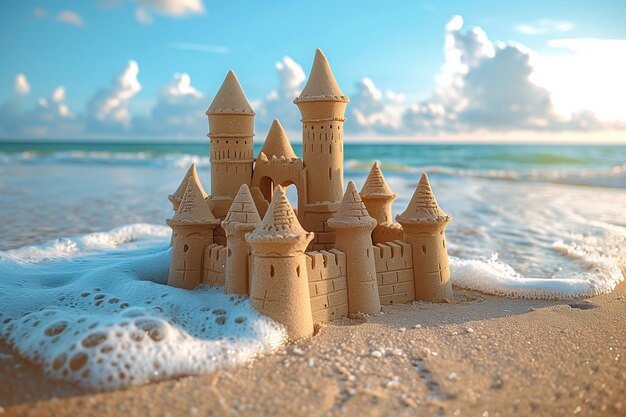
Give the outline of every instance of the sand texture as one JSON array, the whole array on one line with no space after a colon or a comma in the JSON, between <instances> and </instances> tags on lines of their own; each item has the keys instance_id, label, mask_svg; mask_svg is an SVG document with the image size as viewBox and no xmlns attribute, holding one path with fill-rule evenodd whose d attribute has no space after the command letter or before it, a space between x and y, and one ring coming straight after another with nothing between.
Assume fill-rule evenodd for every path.
<instances>
[{"instance_id":1,"label":"sand texture","mask_svg":"<svg viewBox=\"0 0 626 417\"><path fill-rule=\"evenodd\" d=\"M453 302L442 304L418 302L383 307L384 314L362 319L344 319L322 326L314 338L284 348L276 354L260 358L244 367L104 393L87 393L66 384L48 380L26 363L12 359L5 346L0 362L0 401L2 416L257 416L354 416L438 415L451 416L615 416L626 415L626 284L622 283L610 294L579 301L533 301L493 297L456 289Z\"/></svg>"}]
</instances>

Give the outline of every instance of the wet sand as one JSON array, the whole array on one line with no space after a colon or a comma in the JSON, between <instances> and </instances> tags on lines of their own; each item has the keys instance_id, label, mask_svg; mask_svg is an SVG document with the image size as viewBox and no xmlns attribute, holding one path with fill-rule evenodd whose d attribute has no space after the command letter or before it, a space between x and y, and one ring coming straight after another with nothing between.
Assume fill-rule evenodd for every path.
<instances>
[{"instance_id":1,"label":"wet sand","mask_svg":"<svg viewBox=\"0 0 626 417\"><path fill-rule=\"evenodd\" d=\"M543 415L626 416L626 282L610 294L577 301L537 301L501 298L455 289L455 301L445 304L415 303L384 307L384 314L364 319L345 319L323 326L312 340L283 348L276 354L260 358L244 367L104 393L88 393L70 385L47 379L37 370L11 355L6 346L0 355L0 416L258 416L386 416L409 415L478 416L485 417Z\"/></svg>"}]
</instances>

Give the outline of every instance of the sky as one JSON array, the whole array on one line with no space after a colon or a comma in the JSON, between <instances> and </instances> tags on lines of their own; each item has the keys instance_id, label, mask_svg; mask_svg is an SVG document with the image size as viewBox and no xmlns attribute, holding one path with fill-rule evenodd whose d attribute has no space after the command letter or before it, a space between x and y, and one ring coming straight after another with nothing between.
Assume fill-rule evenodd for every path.
<instances>
[{"instance_id":1,"label":"sky","mask_svg":"<svg viewBox=\"0 0 626 417\"><path fill-rule=\"evenodd\" d=\"M626 25L626 2L620 1L503 1L268 1L222 2L203 0L2 0L0 10L0 139L82 140L205 140L208 129L205 112L229 69L234 69L255 112L257 137L264 138L273 118L279 118L294 142L299 130L299 114L292 102L304 85L317 47L324 50L343 93L352 99L346 114L346 140L543 142L626 143Z\"/></svg>"}]
</instances>

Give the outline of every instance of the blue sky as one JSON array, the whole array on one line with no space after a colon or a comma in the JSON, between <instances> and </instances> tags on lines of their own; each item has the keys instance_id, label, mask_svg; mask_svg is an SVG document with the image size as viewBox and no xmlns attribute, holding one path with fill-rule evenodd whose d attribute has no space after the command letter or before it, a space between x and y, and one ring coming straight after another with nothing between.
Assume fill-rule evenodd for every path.
<instances>
[{"instance_id":1,"label":"blue sky","mask_svg":"<svg viewBox=\"0 0 626 417\"><path fill-rule=\"evenodd\" d=\"M482 137L597 138L618 141L625 137L626 109L624 85L616 85L626 60L626 3L617 1L558 1L392 2L322 1L214 2L198 0L143 0L58 1L4 0L0 4L0 104L12 117L0 122L0 137L114 137L195 138L206 133L206 122L198 109L207 107L229 68L234 69L258 114L258 136L274 117L296 119L287 95L296 94L303 84L299 67L308 75L315 48L320 47L328 57L336 77L345 94L353 96L353 136L360 138L471 138ZM162 123L171 113L172 125L148 128L152 121ZM108 113L104 109L113 99L124 101ZM515 100L499 96L513 85ZM283 124L295 132L297 120ZM131 85L119 85L125 73ZM503 104L516 114L501 112Z\"/></svg>"}]
</instances>

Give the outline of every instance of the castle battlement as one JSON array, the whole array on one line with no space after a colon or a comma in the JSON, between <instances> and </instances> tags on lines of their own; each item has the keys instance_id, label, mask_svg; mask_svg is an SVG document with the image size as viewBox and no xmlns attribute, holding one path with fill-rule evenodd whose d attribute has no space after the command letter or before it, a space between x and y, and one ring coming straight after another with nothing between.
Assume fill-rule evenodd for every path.
<instances>
[{"instance_id":1,"label":"castle battlement","mask_svg":"<svg viewBox=\"0 0 626 417\"><path fill-rule=\"evenodd\" d=\"M229 72L208 110L211 166L211 194L205 192L193 164L178 188L170 197L176 214L167 222L173 228L172 255L168 284L190 289L200 284L224 286L224 292L249 296L254 308L285 326L289 339L295 340L313 335L313 325L359 313L378 314L381 306L420 300L441 302L452 297L444 231L451 218L439 208L425 173L406 209L393 223L391 206L397 195L390 190L377 161L373 166L361 191L350 181L344 190L343 125L349 98L343 95L322 52L317 50L309 78L302 92L294 101L302 114L302 158L296 155L280 122L274 120L259 155L254 159L254 113L234 72ZM283 187L295 185L298 194L297 209L290 206Z\"/></svg>"}]
</instances>

